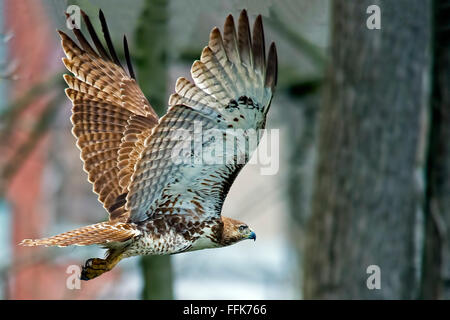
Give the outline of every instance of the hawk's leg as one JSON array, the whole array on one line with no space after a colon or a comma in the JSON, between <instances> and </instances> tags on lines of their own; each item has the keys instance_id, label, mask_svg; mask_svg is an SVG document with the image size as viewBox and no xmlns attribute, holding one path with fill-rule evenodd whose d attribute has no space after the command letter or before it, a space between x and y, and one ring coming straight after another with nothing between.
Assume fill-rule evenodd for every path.
<instances>
[{"instance_id":1,"label":"hawk's leg","mask_svg":"<svg viewBox=\"0 0 450 320\"><path fill-rule=\"evenodd\" d=\"M123 251L119 253L117 252L113 252L109 251L107 256L105 259L97 258L92 258L87 260L85 264L82 268L80 279L83 280L89 280L93 279L110 270L122 259L123 255Z\"/></svg>"}]
</instances>

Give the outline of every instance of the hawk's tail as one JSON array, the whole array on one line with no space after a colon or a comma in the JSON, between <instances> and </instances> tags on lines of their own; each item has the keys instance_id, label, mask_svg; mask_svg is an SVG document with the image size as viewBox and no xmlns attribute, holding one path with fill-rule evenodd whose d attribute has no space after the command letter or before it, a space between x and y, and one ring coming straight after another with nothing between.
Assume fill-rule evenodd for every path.
<instances>
[{"instance_id":1,"label":"hawk's tail","mask_svg":"<svg viewBox=\"0 0 450 320\"><path fill-rule=\"evenodd\" d=\"M139 234L139 231L129 224L120 222L114 223L108 221L87 226L72 230L61 234L46 238L38 239L25 239L19 244L25 246L55 246L64 247L72 245L76 245L81 246L97 244L106 244L110 242L123 242Z\"/></svg>"}]
</instances>

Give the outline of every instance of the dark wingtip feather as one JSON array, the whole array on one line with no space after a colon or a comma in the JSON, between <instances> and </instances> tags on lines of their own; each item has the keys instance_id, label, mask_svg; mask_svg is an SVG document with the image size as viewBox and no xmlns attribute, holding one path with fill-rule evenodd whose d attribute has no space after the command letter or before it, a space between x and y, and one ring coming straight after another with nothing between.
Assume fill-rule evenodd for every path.
<instances>
[{"instance_id":1,"label":"dark wingtip feather","mask_svg":"<svg viewBox=\"0 0 450 320\"><path fill-rule=\"evenodd\" d=\"M215 39L220 37L221 39L221 34L219 28L217 27L215 27L211 30L210 35L210 41L214 40Z\"/></svg>"},{"instance_id":2,"label":"dark wingtip feather","mask_svg":"<svg viewBox=\"0 0 450 320\"><path fill-rule=\"evenodd\" d=\"M241 59L243 62L251 66L252 62L251 49L252 48L249 21L247 12L245 9L241 11L238 22L238 46Z\"/></svg>"},{"instance_id":3,"label":"dark wingtip feather","mask_svg":"<svg viewBox=\"0 0 450 320\"><path fill-rule=\"evenodd\" d=\"M80 30L81 29L75 28L72 29L72 30L75 36L79 42L83 50L87 52L96 56L97 54L93 49L89 43ZM65 14L67 19L71 16L66 12Z\"/></svg>"},{"instance_id":4,"label":"dark wingtip feather","mask_svg":"<svg viewBox=\"0 0 450 320\"><path fill-rule=\"evenodd\" d=\"M270 87L272 91L274 90L277 84L278 68L277 53L275 43L272 42L270 46L267 65L265 80L265 87Z\"/></svg>"},{"instance_id":5,"label":"dark wingtip feather","mask_svg":"<svg viewBox=\"0 0 450 320\"><path fill-rule=\"evenodd\" d=\"M84 21L86 25L91 38L100 56L106 60L111 60L111 59L102 44L92 24L88 15L82 10L81 9L81 13Z\"/></svg>"},{"instance_id":6,"label":"dark wingtip feather","mask_svg":"<svg viewBox=\"0 0 450 320\"><path fill-rule=\"evenodd\" d=\"M99 16L105 40L106 41L109 52L114 62L118 65L122 67L115 51L110 35L106 20L102 10L100 8L99 12Z\"/></svg>"},{"instance_id":7,"label":"dark wingtip feather","mask_svg":"<svg viewBox=\"0 0 450 320\"><path fill-rule=\"evenodd\" d=\"M127 40L126 36L124 34L123 41L124 49L126 61L130 77L134 79L136 79L135 76L131 61L130 55L129 52Z\"/></svg>"},{"instance_id":8,"label":"dark wingtip feather","mask_svg":"<svg viewBox=\"0 0 450 320\"><path fill-rule=\"evenodd\" d=\"M239 57L238 54L237 41L235 25L233 15L229 14L226 19L224 24L223 41L224 47L227 55L230 60L233 61L237 62Z\"/></svg>"},{"instance_id":9,"label":"dark wingtip feather","mask_svg":"<svg viewBox=\"0 0 450 320\"><path fill-rule=\"evenodd\" d=\"M232 22L230 23L234 24L234 19L232 14L228 14L228 15L225 20L225 24Z\"/></svg>"},{"instance_id":10,"label":"dark wingtip feather","mask_svg":"<svg viewBox=\"0 0 450 320\"><path fill-rule=\"evenodd\" d=\"M234 19L232 15L230 14L226 17L224 25L224 34L228 32L231 34L233 33L235 34L236 32Z\"/></svg>"},{"instance_id":11,"label":"dark wingtip feather","mask_svg":"<svg viewBox=\"0 0 450 320\"><path fill-rule=\"evenodd\" d=\"M265 70L266 61L265 58L265 48L264 33L262 21L262 16L258 15L254 23L253 30L253 46L252 50L254 63L257 68L261 70Z\"/></svg>"},{"instance_id":12,"label":"dark wingtip feather","mask_svg":"<svg viewBox=\"0 0 450 320\"><path fill-rule=\"evenodd\" d=\"M68 35L63 31L59 29L56 30L57 32L60 36L63 41L65 38L68 38Z\"/></svg>"}]
</instances>

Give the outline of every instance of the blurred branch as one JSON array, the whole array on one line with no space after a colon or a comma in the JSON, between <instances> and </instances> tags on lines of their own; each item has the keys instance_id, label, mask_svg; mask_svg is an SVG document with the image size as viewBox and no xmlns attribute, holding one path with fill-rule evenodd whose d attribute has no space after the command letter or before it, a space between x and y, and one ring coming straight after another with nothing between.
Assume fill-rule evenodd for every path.
<instances>
[{"instance_id":1,"label":"blurred branch","mask_svg":"<svg viewBox=\"0 0 450 320\"><path fill-rule=\"evenodd\" d=\"M14 60L8 64L0 63L0 68L1 72L0 73L0 80L7 80L12 81L17 80L19 79L15 72L17 71L18 64L17 60Z\"/></svg>"},{"instance_id":2,"label":"blurred branch","mask_svg":"<svg viewBox=\"0 0 450 320\"><path fill-rule=\"evenodd\" d=\"M306 55L317 68L321 69L324 67L326 60L325 56L319 48L298 33L289 28L281 19L276 11L272 9L270 15L271 19L267 19L267 24L269 25L302 53Z\"/></svg>"},{"instance_id":3,"label":"blurred branch","mask_svg":"<svg viewBox=\"0 0 450 320\"><path fill-rule=\"evenodd\" d=\"M14 61L0 61L0 80L16 80L17 76L15 74L15 70L16 72L18 65L18 61L16 60L12 60ZM13 38L14 34L11 32L8 32L4 33L0 33L0 50L5 50L5 48L1 48L1 46L6 44L7 43Z\"/></svg>"},{"instance_id":4,"label":"blurred branch","mask_svg":"<svg viewBox=\"0 0 450 320\"><path fill-rule=\"evenodd\" d=\"M45 109L39 117L29 135L29 138L17 149L15 153L4 166L1 174L0 185L0 194L4 194L6 191L11 181L31 153L47 131L54 119L57 112L57 108L61 103L64 97L64 94L59 94L49 102Z\"/></svg>"},{"instance_id":5,"label":"blurred branch","mask_svg":"<svg viewBox=\"0 0 450 320\"><path fill-rule=\"evenodd\" d=\"M289 93L294 96L301 97L311 94L316 93L318 89L319 89L323 82L323 79L319 78L312 78L293 83L287 88Z\"/></svg>"},{"instance_id":6,"label":"blurred branch","mask_svg":"<svg viewBox=\"0 0 450 320\"><path fill-rule=\"evenodd\" d=\"M0 110L0 123L2 123L6 126L0 131L0 140L3 144L8 140L16 123L18 118L23 111L38 97L50 91L59 83L62 85L63 81L62 73L58 73L51 76L47 79L43 81L41 81L35 85L19 98L13 101Z\"/></svg>"},{"instance_id":7,"label":"blurred branch","mask_svg":"<svg viewBox=\"0 0 450 320\"><path fill-rule=\"evenodd\" d=\"M188 64L192 64L194 60L199 60L201 55L202 49L203 48L199 46L197 47L193 46L189 46L189 47L182 48L182 49L178 54L178 59L183 62Z\"/></svg>"}]
</instances>

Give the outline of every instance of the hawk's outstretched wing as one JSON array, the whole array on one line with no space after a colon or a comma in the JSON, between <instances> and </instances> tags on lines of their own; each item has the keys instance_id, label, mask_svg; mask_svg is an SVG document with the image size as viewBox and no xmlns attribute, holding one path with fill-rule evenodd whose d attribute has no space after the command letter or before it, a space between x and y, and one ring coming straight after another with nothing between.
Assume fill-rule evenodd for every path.
<instances>
[{"instance_id":1,"label":"hawk's outstretched wing","mask_svg":"<svg viewBox=\"0 0 450 320\"><path fill-rule=\"evenodd\" d=\"M77 145L81 152L81 158L84 163L84 169L88 174L88 179L93 185L93 189L106 209L111 212L117 201L128 185L134 166L142 148L145 138L150 135L151 130L158 122L158 117L143 94L135 80L129 56L127 42L124 36L124 45L128 72L121 66L111 41L107 25L103 14L100 10L100 19L104 36L108 50L104 48L86 14L82 11L83 19L96 49L93 49L80 30L74 29L74 33L79 42L81 47L63 32L59 31L62 41L62 46L66 56L63 61L68 70L76 76L65 75L64 78L69 87L65 90L73 105L72 114L73 133L77 139Z\"/></svg>"},{"instance_id":2,"label":"hawk's outstretched wing","mask_svg":"<svg viewBox=\"0 0 450 320\"><path fill-rule=\"evenodd\" d=\"M256 145L248 146L248 138L252 131L264 127L267 113L277 81L277 57L275 45L270 45L267 64L261 15L256 18L251 38L247 14L245 10L240 14L237 33L232 16L228 16L225 23L223 38L217 28L212 29L208 46L202 52L201 59L193 64L191 72L195 85L183 78L178 79L176 86L176 93L170 96L168 113L161 118L145 142L144 148L132 175L126 198L125 208L130 211L130 220L136 222L144 220L155 214L164 213L176 213L181 208L190 209L198 215L209 212L219 216L226 194L238 173L245 164ZM200 154L213 154L212 165L195 159ZM190 139L196 131L200 127L203 134L199 143L195 144L195 135L193 146ZM222 138L225 143L223 152L217 152L217 142ZM233 159L241 157L241 161L228 161ZM238 140L235 146L231 143L234 139Z\"/></svg>"}]
</instances>

